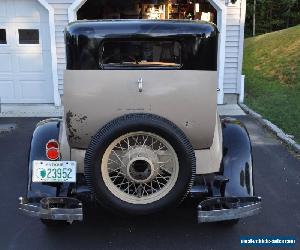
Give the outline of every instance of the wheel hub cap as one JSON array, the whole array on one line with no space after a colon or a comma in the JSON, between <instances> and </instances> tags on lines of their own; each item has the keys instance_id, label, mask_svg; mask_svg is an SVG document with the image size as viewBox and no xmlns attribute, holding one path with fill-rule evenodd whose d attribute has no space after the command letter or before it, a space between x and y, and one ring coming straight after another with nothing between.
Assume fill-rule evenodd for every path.
<instances>
[{"instance_id":1,"label":"wheel hub cap","mask_svg":"<svg viewBox=\"0 0 300 250\"><path fill-rule=\"evenodd\" d=\"M139 157L129 162L128 167L128 177L133 181L137 183L144 183L149 181L153 175L154 174L154 170L152 162L150 162L147 158L141 157Z\"/></svg>"}]
</instances>

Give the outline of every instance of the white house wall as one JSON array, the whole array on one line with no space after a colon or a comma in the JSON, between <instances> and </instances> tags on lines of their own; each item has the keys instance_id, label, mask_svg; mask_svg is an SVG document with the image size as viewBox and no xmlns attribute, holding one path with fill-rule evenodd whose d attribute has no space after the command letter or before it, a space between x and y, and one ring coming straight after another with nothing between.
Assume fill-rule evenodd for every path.
<instances>
[{"instance_id":1,"label":"white house wall","mask_svg":"<svg viewBox=\"0 0 300 250\"><path fill-rule=\"evenodd\" d=\"M59 92L62 96L63 92L63 73L66 66L65 46L64 39L64 30L66 26L68 23L68 8L73 2L73 0L47 0L48 3L54 8L55 30L56 46L58 75L58 80Z\"/></svg>"},{"instance_id":2,"label":"white house wall","mask_svg":"<svg viewBox=\"0 0 300 250\"><path fill-rule=\"evenodd\" d=\"M239 62L240 52L240 34L241 12L241 0L238 0L236 4L228 4L227 11L227 15L226 28L227 32L226 37L225 58L224 81L224 93L238 93L238 86L241 73L238 66ZM58 72L59 92L62 96L63 92L63 72L65 68L66 62L65 52L64 37L64 29L68 22L68 7L76 0L46 0L54 9L55 16L56 42L57 54ZM224 3L224 0L220 1Z\"/></svg>"},{"instance_id":3,"label":"white house wall","mask_svg":"<svg viewBox=\"0 0 300 250\"><path fill-rule=\"evenodd\" d=\"M239 81L241 73L238 68L240 57L240 36L241 8L241 2L239 1L235 4L229 4L227 8L226 36L225 57L224 80L224 93L237 93Z\"/></svg>"}]
</instances>

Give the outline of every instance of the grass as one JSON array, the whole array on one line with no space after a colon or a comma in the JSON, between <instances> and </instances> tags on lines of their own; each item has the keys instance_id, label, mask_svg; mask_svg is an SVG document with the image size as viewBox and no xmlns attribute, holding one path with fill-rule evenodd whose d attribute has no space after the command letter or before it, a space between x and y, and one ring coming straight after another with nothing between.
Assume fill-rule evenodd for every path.
<instances>
[{"instance_id":1,"label":"grass","mask_svg":"<svg viewBox=\"0 0 300 250\"><path fill-rule=\"evenodd\" d=\"M294 136L295 140L300 144L300 25L291 28L251 38L245 39L244 60L243 71L246 76L245 87L245 103L251 108L259 113L282 129L287 133Z\"/></svg>"}]
</instances>

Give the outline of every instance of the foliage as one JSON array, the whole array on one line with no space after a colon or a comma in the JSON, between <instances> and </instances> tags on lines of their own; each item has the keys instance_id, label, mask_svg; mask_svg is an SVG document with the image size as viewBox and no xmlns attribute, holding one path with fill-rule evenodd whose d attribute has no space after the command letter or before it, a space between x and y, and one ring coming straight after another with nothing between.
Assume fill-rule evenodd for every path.
<instances>
[{"instance_id":1,"label":"foliage","mask_svg":"<svg viewBox=\"0 0 300 250\"><path fill-rule=\"evenodd\" d=\"M280 127L286 132L295 136L295 139L300 143L300 25L291 28L262 35L252 38L245 39L244 63L243 70L246 77L246 104Z\"/></svg>"},{"instance_id":2,"label":"foliage","mask_svg":"<svg viewBox=\"0 0 300 250\"><path fill-rule=\"evenodd\" d=\"M256 0L256 33L257 35L283 29L294 26L300 24L300 0ZM246 36L252 36L253 24L253 8L254 0L247 0L246 26L245 33Z\"/></svg>"}]
</instances>

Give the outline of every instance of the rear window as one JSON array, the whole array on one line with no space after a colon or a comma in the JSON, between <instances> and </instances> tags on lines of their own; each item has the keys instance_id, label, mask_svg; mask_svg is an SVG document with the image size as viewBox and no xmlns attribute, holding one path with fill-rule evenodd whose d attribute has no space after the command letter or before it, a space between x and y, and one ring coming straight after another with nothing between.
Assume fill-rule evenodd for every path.
<instances>
[{"instance_id":1,"label":"rear window","mask_svg":"<svg viewBox=\"0 0 300 250\"><path fill-rule=\"evenodd\" d=\"M144 69L177 69L181 68L181 46L179 42L175 41L117 41L104 41L101 47L100 52L100 60L99 64L101 69Z\"/></svg>"}]
</instances>

